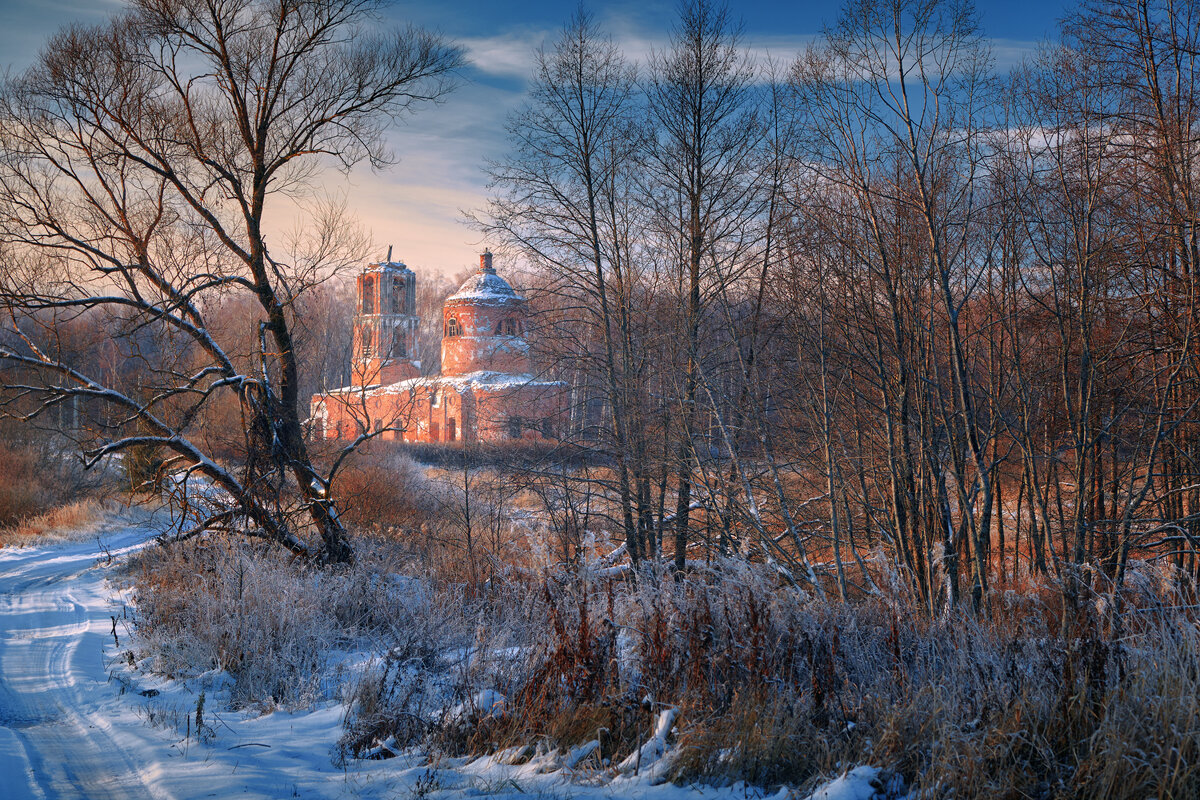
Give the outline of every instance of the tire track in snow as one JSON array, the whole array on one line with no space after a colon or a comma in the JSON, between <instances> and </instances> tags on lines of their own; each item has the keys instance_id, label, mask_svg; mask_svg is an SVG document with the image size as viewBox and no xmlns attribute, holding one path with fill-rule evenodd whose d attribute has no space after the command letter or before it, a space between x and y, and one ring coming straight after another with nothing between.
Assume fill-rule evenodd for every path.
<instances>
[{"instance_id":1,"label":"tire track in snow","mask_svg":"<svg viewBox=\"0 0 1200 800\"><path fill-rule=\"evenodd\" d=\"M100 548L93 542L0 551L0 699L0 794L7 798L115 800L148 800L159 795L144 784L138 767L111 736L101 703L115 694L105 674L102 649L109 625L103 570L94 569ZM129 529L106 536L110 550L133 548L153 534L149 530Z\"/></svg>"}]
</instances>

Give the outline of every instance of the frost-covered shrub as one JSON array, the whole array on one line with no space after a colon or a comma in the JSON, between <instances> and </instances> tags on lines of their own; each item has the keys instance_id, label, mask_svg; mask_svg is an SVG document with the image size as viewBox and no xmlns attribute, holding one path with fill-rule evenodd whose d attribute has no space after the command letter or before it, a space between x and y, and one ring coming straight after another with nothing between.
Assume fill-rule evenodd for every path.
<instances>
[{"instance_id":1,"label":"frost-covered shrub","mask_svg":"<svg viewBox=\"0 0 1200 800\"><path fill-rule=\"evenodd\" d=\"M523 590L515 583L493 584L482 594L467 584L441 584L434 591L427 582L413 579L414 586L430 598L419 629L435 647L412 647L415 628L398 626L382 657L361 678L350 694L344 733L337 750L342 758L377 757L391 753L389 749L420 745L456 752L472 751L490 732L502 727L504 715L490 702L477 709L479 696L498 698L503 705L503 693L490 688L510 674L525 658L523 644L532 631Z\"/></svg>"},{"instance_id":2,"label":"frost-covered shrub","mask_svg":"<svg viewBox=\"0 0 1200 800\"><path fill-rule=\"evenodd\" d=\"M1193 606L1150 568L1135 563L1117 631L1107 601L1096 595L1066 637L1052 585L995 597L985 613L929 617L902 595L850 603L824 602L782 582L770 567L733 560L694 566L684 578L646 568L635 576L598 558L594 541L574 572L551 560L504 564L478 584L443 566L432 545L416 546L411 536L359 535L354 567L317 570L261 545L213 538L148 551L138 558L135 580L142 645L156 668L169 674L228 669L238 703L302 703L337 692L335 656L371 651L373 662L343 675L348 706L340 757L386 757L412 745L458 754L506 751L505 759L524 759L532 750L589 753L590 763L616 768L649 741L665 710L677 711L663 774L677 779L807 785L850 764L873 764L901 776L915 797L1200 797L1200 637Z\"/></svg>"},{"instance_id":3,"label":"frost-covered shrub","mask_svg":"<svg viewBox=\"0 0 1200 800\"><path fill-rule=\"evenodd\" d=\"M344 521L360 530L417 529L422 525L436 522L439 506L438 487L431 483L420 466L389 442L378 442L351 457L339 472L333 487L334 498Z\"/></svg>"},{"instance_id":4,"label":"frost-covered shrub","mask_svg":"<svg viewBox=\"0 0 1200 800\"><path fill-rule=\"evenodd\" d=\"M137 608L137 630L153 671L179 676L224 669L234 677L233 696L236 703L298 704L316 697L323 660L336 635L336 620L303 571L292 569L284 557L272 550L216 537L143 552L136 561L134 600Z\"/></svg>"},{"instance_id":5,"label":"frost-covered shrub","mask_svg":"<svg viewBox=\"0 0 1200 800\"><path fill-rule=\"evenodd\" d=\"M480 599L471 656L453 663L455 699L493 690L506 698L504 715L465 729L430 715L428 697L404 693L428 675L384 673L370 694L375 730L402 744L418 741L456 752L492 752L540 741L563 752L596 740L600 757L612 765L639 749L665 707L680 710L673 737L671 774L678 778L804 784L847 764L870 763L895 770L919 796L1000 797L1107 797L1200 796L1200 631L1179 597L1142 594L1118 639L1093 616L1066 639L1058 632L1058 610L1022 600L996 606L988 617L958 616L930 619L899 597L847 604L815 600L784 584L768 568L731 561L677 580L669 574L642 573L635 582L598 574L526 575ZM388 723L389 708L400 718L421 718L420 730ZM372 740L359 728L359 752L372 752Z\"/></svg>"},{"instance_id":6,"label":"frost-covered shrub","mask_svg":"<svg viewBox=\"0 0 1200 800\"><path fill-rule=\"evenodd\" d=\"M233 701L238 704L303 705L334 693L332 656L369 648L384 638L392 649L411 657L428 658L435 650L440 620L446 617L417 583L397 575L385 541L359 549L359 558L353 567L323 570L311 567L272 547L240 539L213 536L144 551L131 564L139 640L152 670L171 675L192 675L215 669L227 670L233 678Z\"/></svg>"}]
</instances>

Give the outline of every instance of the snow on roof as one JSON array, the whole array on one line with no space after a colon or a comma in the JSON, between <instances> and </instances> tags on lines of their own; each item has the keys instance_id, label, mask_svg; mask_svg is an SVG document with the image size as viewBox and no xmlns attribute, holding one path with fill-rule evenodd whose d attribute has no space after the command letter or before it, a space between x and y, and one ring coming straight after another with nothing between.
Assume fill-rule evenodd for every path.
<instances>
[{"instance_id":1,"label":"snow on roof","mask_svg":"<svg viewBox=\"0 0 1200 800\"><path fill-rule=\"evenodd\" d=\"M523 299L516 293L508 282L496 273L494 269L483 269L467 279L454 294L447 298L447 302L459 300L494 302L518 301Z\"/></svg>"},{"instance_id":2,"label":"snow on roof","mask_svg":"<svg viewBox=\"0 0 1200 800\"><path fill-rule=\"evenodd\" d=\"M367 272L379 272L385 270L391 270L407 272L412 272L408 268L405 263L398 261L380 261L382 262L368 264L364 271Z\"/></svg>"},{"instance_id":3,"label":"snow on roof","mask_svg":"<svg viewBox=\"0 0 1200 800\"><path fill-rule=\"evenodd\" d=\"M458 341L467 342L482 342L487 349L489 353L528 353L530 348L529 342L525 338L520 336L496 335L490 333L481 335L461 335L456 337Z\"/></svg>"},{"instance_id":4,"label":"snow on roof","mask_svg":"<svg viewBox=\"0 0 1200 800\"><path fill-rule=\"evenodd\" d=\"M562 381L544 380L528 373L515 374L489 371L476 371L462 376L440 377L439 382L446 384L461 385L465 388L471 386L486 390L508 389L529 386L540 386L538 387L564 385Z\"/></svg>"},{"instance_id":5,"label":"snow on roof","mask_svg":"<svg viewBox=\"0 0 1200 800\"><path fill-rule=\"evenodd\" d=\"M413 388L423 385L432 388L438 386L446 386L454 388L460 392L468 388L477 388L485 391L520 388L528 386L555 386L563 382L543 380L529 373L509 373L481 370L462 375L412 379L385 387L385 390L394 390Z\"/></svg>"},{"instance_id":6,"label":"snow on roof","mask_svg":"<svg viewBox=\"0 0 1200 800\"><path fill-rule=\"evenodd\" d=\"M413 378L386 385L375 384L366 387L350 386L329 390L323 394L330 395L353 393L364 393L369 396L376 393L391 394L419 388L449 387L461 392L469 388L477 388L482 391L493 391L517 389L527 387L548 387L565 385L564 381L545 380L528 373L510 373L482 370L458 376L432 376Z\"/></svg>"}]
</instances>

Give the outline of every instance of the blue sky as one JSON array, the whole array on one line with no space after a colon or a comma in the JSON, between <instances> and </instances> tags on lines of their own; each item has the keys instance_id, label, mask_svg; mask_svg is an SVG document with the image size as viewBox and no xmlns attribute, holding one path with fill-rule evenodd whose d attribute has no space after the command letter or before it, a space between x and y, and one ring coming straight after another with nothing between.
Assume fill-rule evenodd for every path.
<instances>
[{"instance_id":1,"label":"blue sky","mask_svg":"<svg viewBox=\"0 0 1200 800\"><path fill-rule=\"evenodd\" d=\"M326 190L346 194L349 206L372 236L381 255L391 243L397 256L419 271L458 272L476 262L475 252L483 247L479 235L463 222L461 210L479 208L487 201L484 159L501 155L505 149L503 127L506 114L519 107L531 51L553 36L575 7L574 0L536 0L525 2L486 0L454 0L438 2L403 0L392 5L388 16L434 29L465 45L471 63L464 84L442 106L426 108L393 131L393 148L401 161L378 175L359 167L347 177L334 173L325 178ZM72 22L95 23L122 7L122 0L0 0L0 68L22 69L32 62L45 40L61 26ZM746 44L786 60L837 16L840 2L776 2L745 0L731 3L732 10L744 20ZM1059 0L983 0L978 3L985 35L991 38L999 66L1015 63L1039 41L1054 34L1058 19L1075 4ZM662 45L675 15L676 0L623 0L587 3L603 26L635 56Z\"/></svg>"}]
</instances>

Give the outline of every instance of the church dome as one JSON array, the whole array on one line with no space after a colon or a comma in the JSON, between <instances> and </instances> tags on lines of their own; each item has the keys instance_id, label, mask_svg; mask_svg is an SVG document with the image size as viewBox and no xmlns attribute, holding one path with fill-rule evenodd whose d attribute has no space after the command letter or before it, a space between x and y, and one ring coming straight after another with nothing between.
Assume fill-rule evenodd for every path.
<instances>
[{"instance_id":1,"label":"church dome","mask_svg":"<svg viewBox=\"0 0 1200 800\"><path fill-rule=\"evenodd\" d=\"M485 252L481 257L481 267L479 271L468 278L453 295L447 298L447 302L460 301L490 302L495 303L513 301L518 301L522 299L505 279L498 274L491 264L492 256L491 252Z\"/></svg>"},{"instance_id":2,"label":"church dome","mask_svg":"<svg viewBox=\"0 0 1200 800\"><path fill-rule=\"evenodd\" d=\"M524 325L528 310L524 300L492 266L492 254L486 251L480 256L480 270L465 281L456 293L447 298L443 306L442 377L461 376L481 371L511 374L524 374L530 372L528 344L524 337Z\"/></svg>"}]
</instances>

